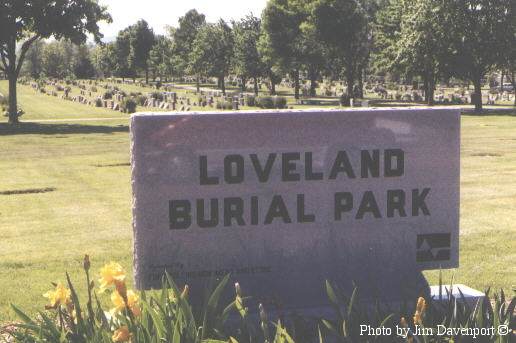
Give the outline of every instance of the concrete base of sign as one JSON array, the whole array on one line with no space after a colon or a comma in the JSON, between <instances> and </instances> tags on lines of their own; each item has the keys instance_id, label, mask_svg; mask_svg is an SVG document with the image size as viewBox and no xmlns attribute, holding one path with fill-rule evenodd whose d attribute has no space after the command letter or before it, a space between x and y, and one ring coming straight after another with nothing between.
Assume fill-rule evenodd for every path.
<instances>
[{"instance_id":1,"label":"concrete base of sign","mask_svg":"<svg viewBox=\"0 0 516 343\"><path fill-rule=\"evenodd\" d=\"M458 299L460 301L464 301L471 306L475 306L478 301L485 298L485 294L477 290L471 288L462 284L451 285L442 285L440 290L438 285L430 287L430 294L433 300L434 301L443 302L447 302L450 297L450 292L453 297Z\"/></svg>"},{"instance_id":2,"label":"concrete base of sign","mask_svg":"<svg viewBox=\"0 0 516 343\"><path fill-rule=\"evenodd\" d=\"M473 308L479 300L485 299L485 294L462 284L451 285L442 285L440 294L438 285L428 287L426 292L424 291L419 295L428 300L431 298L434 303L446 303L449 299L451 288L451 294L461 304L464 300L467 305ZM338 317L334 306L326 306L309 307L290 309L265 308L266 313L269 320L276 321L280 318L292 318L299 316L305 320L311 320L318 321L322 318L330 320L334 320ZM358 289L358 297L355 309L359 308L364 311L375 311L378 303L380 308L388 312L397 313L402 308L415 308L417 301L417 297L413 297L413 300L401 300L400 295L396 296L391 300L383 299L377 303L378 298L375 299L361 296ZM260 320L257 306L249 308L249 316L252 321L257 322ZM230 325L240 325L240 316L236 314L231 314L228 323ZM348 303L341 303L342 308L347 308ZM349 294L345 294L347 301L349 301Z\"/></svg>"}]
</instances>

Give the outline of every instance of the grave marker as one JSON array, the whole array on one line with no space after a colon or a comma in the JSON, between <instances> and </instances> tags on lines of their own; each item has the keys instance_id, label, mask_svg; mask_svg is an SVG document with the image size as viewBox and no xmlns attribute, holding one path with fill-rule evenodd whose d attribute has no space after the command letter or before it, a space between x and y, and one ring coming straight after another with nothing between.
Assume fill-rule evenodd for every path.
<instances>
[{"instance_id":1,"label":"grave marker","mask_svg":"<svg viewBox=\"0 0 516 343\"><path fill-rule=\"evenodd\" d=\"M354 280L363 297L376 297L388 301L411 300L430 291L421 270L458 267L460 114L458 109L404 109L339 111L341 110L219 113L134 114L131 121L135 275L137 288L159 287L165 269L179 284L187 283L195 294L202 294L206 284L229 273L255 301L288 309L326 306L325 279L335 282L350 294Z\"/></svg>"}]
</instances>

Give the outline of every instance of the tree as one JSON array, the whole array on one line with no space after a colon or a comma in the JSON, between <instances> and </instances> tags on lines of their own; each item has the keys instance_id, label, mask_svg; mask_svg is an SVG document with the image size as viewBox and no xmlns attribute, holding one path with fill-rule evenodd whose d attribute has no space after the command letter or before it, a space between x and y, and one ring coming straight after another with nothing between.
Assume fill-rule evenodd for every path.
<instances>
[{"instance_id":1,"label":"tree","mask_svg":"<svg viewBox=\"0 0 516 343\"><path fill-rule=\"evenodd\" d=\"M235 73L241 77L244 85L247 78L252 78L254 82L254 91L257 96L258 94L258 79L263 73L265 68L258 50L258 43L261 31L261 20L252 15L248 15L239 21L233 23L234 38L235 42L234 47L234 58L233 63Z\"/></svg>"},{"instance_id":2,"label":"tree","mask_svg":"<svg viewBox=\"0 0 516 343\"><path fill-rule=\"evenodd\" d=\"M403 11L403 2L398 0L388 0L387 3L376 12L375 21L373 25L373 29L374 43L372 49L372 60L373 68L376 74L381 75L388 73L400 74L403 68L399 64L397 58L398 53L397 48L397 43L401 38L401 31Z\"/></svg>"},{"instance_id":3,"label":"tree","mask_svg":"<svg viewBox=\"0 0 516 343\"><path fill-rule=\"evenodd\" d=\"M299 79L304 60L306 50L303 50L303 39L302 24L308 20L308 5L307 1L293 0L269 0L262 15L263 31L266 36L264 40L270 55L284 70L288 70L291 76L294 80L294 88L295 98L299 100L299 92L300 86Z\"/></svg>"},{"instance_id":4,"label":"tree","mask_svg":"<svg viewBox=\"0 0 516 343\"><path fill-rule=\"evenodd\" d=\"M283 74L281 69L281 65L275 60L268 36L264 31L262 26L262 31L259 38L258 43L258 49L262 62L264 66L264 74L269 80L269 89L271 95L276 95L276 85L280 83L282 79L281 75Z\"/></svg>"},{"instance_id":5,"label":"tree","mask_svg":"<svg viewBox=\"0 0 516 343\"><path fill-rule=\"evenodd\" d=\"M136 76L136 71L134 66L130 63L134 61L129 58L131 51L131 34L128 27L118 33L115 44L115 74L123 79L129 77L134 79Z\"/></svg>"},{"instance_id":6,"label":"tree","mask_svg":"<svg viewBox=\"0 0 516 343\"><path fill-rule=\"evenodd\" d=\"M156 37L156 42L153 48L150 53L149 64L150 68L154 75L154 79L157 74L161 80L164 76L168 80L168 77L174 73L173 58L173 46L172 42L169 38L165 36L160 35Z\"/></svg>"},{"instance_id":7,"label":"tree","mask_svg":"<svg viewBox=\"0 0 516 343\"><path fill-rule=\"evenodd\" d=\"M312 12L312 20L316 29L318 38L327 48L329 57L335 64L343 67L345 77L347 85L347 94L352 98L355 83L367 61L369 50L369 32L368 17L366 12L359 2L352 0L318 0L314 5Z\"/></svg>"},{"instance_id":8,"label":"tree","mask_svg":"<svg viewBox=\"0 0 516 343\"><path fill-rule=\"evenodd\" d=\"M43 52L45 48L46 43L43 41L35 41L28 50L26 57L26 59L21 71L21 74L30 76L32 78L37 79L41 76L43 72L42 59Z\"/></svg>"},{"instance_id":9,"label":"tree","mask_svg":"<svg viewBox=\"0 0 516 343\"><path fill-rule=\"evenodd\" d=\"M217 24L207 24L198 31L197 36L193 44L193 48L190 57L190 69L197 75L204 75L216 77L218 80L218 84L224 95L226 94L225 83L225 78L229 73L233 51L234 42L233 33L230 27L221 19Z\"/></svg>"},{"instance_id":10,"label":"tree","mask_svg":"<svg viewBox=\"0 0 516 343\"><path fill-rule=\"evenodd\" d=\"M83 44L77 47L73 69L76 78L81 79L89 79L95 77L95 69L90 54L90 50L88 46Z\"/></svg>"},{"instance_id":11,"label":"tree","mask_svg":"<svg viewBox=\"0 0 516 343\"><path fill-rule=\"evenodd\" d=\"M434 104L434 95L435 85L438 77L443 70L443 60L448 53L447 29L444 25L440 4L441 0L414 0L401 3L401 10L399 34L395 41L391 42L394 53L392 62L398 70L402 70L407 74L420 75L423 80L424 84L426 102L430 106Z\"/></svg>"},{"instance_id":12,"label":"tree","mask_svg":"<svg viewBox=\"0 0 516 343\"><path fill-rule=\"evenodd\" d=\"M179 18L179 27L170 31L174 45L174 55L177 56L175 67L181 73L185 73L190 65L189 61L189 57L193 49L193 44L196 38L198 32L206 23L205 16L199 13L194 9L187 12L184 16ZM197 80L197 86L199 89L199 80Z\"/></svg>"},{"instance_id":13,"label":"tree","mask_svg":"<svg viewBox=\"0 0 516 343\"><path fill-rule=\"evenodd\" d=\"M9 81L9 123L13 124L18 123L17 96L16 83L28 50L33 43L41 39L53 36L57 39L66 38L78 44L85 42L89 32L98 43L102 37L98 25L98 21L110 21L111 19L104 6L100 6L95 0L55 1L17 0L5 0L0 3L0 70L7 74ZM17 44L23 40L23 42L19 51Z\"/></svg>"},{"instance_id":14,"label":"tree","mask_svg":"<svg viewBox=\"0 0 516 343\"><path fill-rule=\"evenodd\" d=\"M477 111L482 111L482 97L481 92L482 80L489 71L500 63L508 42L515 44L515 36L513 23L516 17L514 0L458 0L454 1L443 1L439 8L444 19L443 25L449 34L447 38L451 46L450 53L447 60L447 64L451 73L458 77L471 81L474 87L474 93L473 100Z\"/></svg>"},{"instance_id":15,"label":"tree","mask_svg":"<svg viewBox=\"0 0 516 343\"><path fill-rule=\"evenodd\" d=\"M49 77L61 79L71 76L72 72L72 65L67 61L71 60L71 56L67 56L68 51L66 50L64 46L61 42L57 41L53 41L53 42L46 44L43 50L42 55L42 68L44 76Z\"/></svg>"},{"instance_id":16,"label":"tree","mask_svg":"<svg viewBox=\"0 0 516 343\"><path fill-rule=\"evenodd\" d=\"M105 77L112 76L117 67L117 62L116 43L112 41L111 43L98 45L93 49L92 54L92 58L94 66L96 71L97 77Z\"/></svg>"},{"instance_id":17,"label":"tree","mask_svg":"<svg viewBox=\"0 0 516 343\"><path fill-rule=\"evenodd\" d=\"M503 49L501 49L500 62L499 60L498 68L502 71L502 75L505 74L510 81L513 87L514 97L514 106L516 106L516 18L516 14L512 12L512 18L514 19L509 21L509 25L507 28L507 35L505 35L506 42ZM503 89L503 77L502 80L502 87ZM514 11L514 7L512 7L512 11Z\"/></svg>"},{"instance_id":18,"label":"tree","mask_svg":"<svg viewBox=\"0 0 516 343\"><path fill-rule=\"evenodd\" d=\"M130 37L130 47L129 64L137 69L145 72L146 83L148 84L149 72L149 66L148 64L150 53L155 42L155 37L153 31L145 20L139 20L136 24L128 28Z\"/></svg>"}]
</instances>

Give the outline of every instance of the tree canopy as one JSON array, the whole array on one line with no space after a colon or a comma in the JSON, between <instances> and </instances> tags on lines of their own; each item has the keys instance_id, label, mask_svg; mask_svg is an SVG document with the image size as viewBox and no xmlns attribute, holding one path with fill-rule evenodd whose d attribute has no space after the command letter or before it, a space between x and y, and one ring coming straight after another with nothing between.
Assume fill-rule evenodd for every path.
<instances>
[{"instance_id":1,"label":"tree canopy","mask_svg":"<svg viewBox=\"0 0 516 343\"><path fill-rule=\"evenodd\" d=\"M16 82L28 50L33 43L39 39L53 37L57 39L67 39L77 44L85 43L88 34L92 35L96 41L100 42L102 35L98 25L99 21L111 21L111 17L107 12L105 7L100 5L94 0L56 1L51 2L32 0L5 0L0 3L0 55L1 61L0 70L6 73L9 79L9 122L18 123L18 116L16 90ZM23 42L18 52L17 46L18 42Z\"/></svg>"}]
</instances>

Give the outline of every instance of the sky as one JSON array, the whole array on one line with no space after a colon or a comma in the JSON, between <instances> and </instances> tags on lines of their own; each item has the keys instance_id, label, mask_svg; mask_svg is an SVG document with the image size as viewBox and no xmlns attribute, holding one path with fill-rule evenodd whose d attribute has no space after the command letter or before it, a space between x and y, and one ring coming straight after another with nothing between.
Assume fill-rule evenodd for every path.
<instances>
[{"instance_id":1,"label":"sky","mask_svg":"<svg viewBox=\"0 0 516 343\"><path fill-rule=\"evenodd\" d=\"M108 6L109 11L113 18L113 24L102 24L101 27L102 32L107 40L113 39L119 31L141 19L146 20L156 33L160 34L165 33L165 26L177 26L179 17L183 16L188 10L195 8L200 12L205 14L208 22L216 22L220 17L228 21L232 19L238 19L252 12L256 16L260 16L262 11L265 7L267 0L99 0L100 4Z\"/></svg>"}]
</instances>

